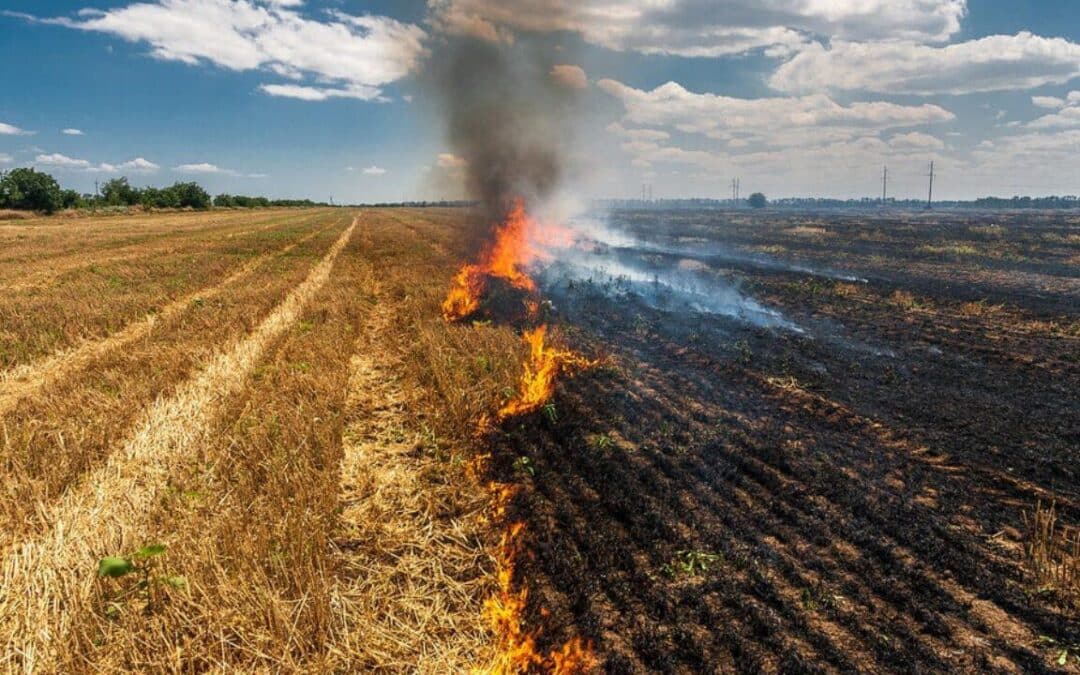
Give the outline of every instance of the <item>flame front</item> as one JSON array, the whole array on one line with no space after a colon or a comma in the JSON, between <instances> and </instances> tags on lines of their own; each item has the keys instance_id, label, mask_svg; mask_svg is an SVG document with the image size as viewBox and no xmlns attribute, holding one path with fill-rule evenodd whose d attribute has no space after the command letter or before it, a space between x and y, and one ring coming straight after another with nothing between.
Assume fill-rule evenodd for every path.
<instances>
[{"instance_id":1,"label":"flame front","mask_svg":"<svg viewBox=\"0 0 1080 675\"><path fill-rule=\"evenodd\" d=\"M498 592L485 602L484 613L497 639L497 655L488 672L498 675L515 675L536 669L561 675L569 675L593 669L596 663L591 644L576 636L545 656L536 650L538 630L527 630L524 620L529 591L523 584L515 591L515 567L523 546L524 522L508 522L496 553ZM446 321L463 321L480 310L491 279L497 278L528 294L524 307L531 322L536 324L541 307L535 282L525 271L529 264L543 255L543 247L565 246L571 237L569 230L555 227L539 228L527 214L523 200L517 200L504 222L496 229L494 242L482 252L477 263L464 265L455 276L448 294L441 307ZM545 405L554 392L557 376L590 367L592 362L570 351L548 345L548 329L545 323L524 331L523 337L529 348L529 356L525 362L518 395L497 412L498 420L535 412ZM514 487L491 484L495 517L505 522L509 503L515 492ZM489 428L486 416L480 423L481 430Z\"/></svg>"},{"instance_id":2,"label":"flame front","mask_svg":"<svg viewBox=\"0 0 1080 675\"><path fill-rule=\"evenodd\" d=\"M515 564L523 548L522 540L525 528L523 522L511 522L505 530L496 553L498 593L485 602L484 612L498 641L495 661L485 671L474 671L474 675L518 675L536 670L557 675L572 675L593 670L597 663L591 642L574 637L544 656L536 647L538 631L526 629L523 617L527 606L528 590L524 587L514 590ZM517 492L513 486L492 484L488 487L493 491L493 511L497 517L505 518L510 501Z\"/></svg>"},{"instance_id":3,"label":"flame front","mask_svg":"<svg viewBox=\"0 0 1080 675\"><path fill-rule=\"evenodd\" d=\"M530 242L530 234L535 225L526 212L524 202L518 199L505 220L496 230L494 243L483 251L478 263L463 266L454 279L450 290L442 305L443 316L448 321L457 321L467 318L478 310L483 296L487 288L488 279L492 277L505 280L513 287L532 293L536 291L535 283L524 270L526 266L536 258L536 253Z\"/></svg>"},{"instance_id":4,"label":"flame front","mask_svg":"<svg viewBox=\"0 0 1080 675\"><path fill-rule=\"evenodd\" d=\"M592 362L570 351L557 349L545 344L547 325L541 325L533 330L525 332L524 339L530 347L530 356L524 367L524 371L521 379L519 395L500 409L497 416L501 419L532 413L544 406L554 392L556 379L560 373L583 369L593 366Z\"/></svg>"}]
</instances>

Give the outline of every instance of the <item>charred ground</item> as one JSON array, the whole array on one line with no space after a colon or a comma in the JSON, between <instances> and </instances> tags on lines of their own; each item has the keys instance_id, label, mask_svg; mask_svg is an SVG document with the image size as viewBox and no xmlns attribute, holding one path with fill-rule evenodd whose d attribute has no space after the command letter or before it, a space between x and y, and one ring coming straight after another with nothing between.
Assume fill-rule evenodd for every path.
<instances>
[{"instance_id":1,"label":"charred ground","mask_svg":"<svg viewBox=\"0 0 1080 675\"><path fill-rule=\"evenodd\" d=\"M519 572L535 589L531 604L555 645L563 625L595 639L608 672L1000 672L1032 672L1080 667L1069 655L1059 667L1062 646L1080 642L1076 599L1040 588L1025 562L1026 518L1039 501L1055 500L1065 523L1080 524L1080 414L1080 239L1075 215L914 215L804 216L641 211L613 215L626 231L644 241L708 251L721 244L730 255L692 256L805 330L762 329L716 315L660 311L609 279L550 286L573 343L587 351L610 354L609 366L566 383L548 414L512 427L495 439L495 475L525 483L513 509L527 524L533 556ZM667 267L673 254L643 251L638 261ZM789 268L844 271L827 277Z\"/></svg>"}]
</instances>

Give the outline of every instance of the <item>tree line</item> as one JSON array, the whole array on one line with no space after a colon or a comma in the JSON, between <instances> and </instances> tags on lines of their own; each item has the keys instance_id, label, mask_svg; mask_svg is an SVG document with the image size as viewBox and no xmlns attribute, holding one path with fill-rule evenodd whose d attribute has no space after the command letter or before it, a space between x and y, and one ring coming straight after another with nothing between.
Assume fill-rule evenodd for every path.
<instances>
[{"instance_id":1,"label":"tree line","mask_svg":"<svg viewBox=\"0 0 1080 675\"><path fill-rule=\"evenodd\" d=\"M187 208L201 210L217 207L249 208L327 206L323 203L305 199L275 199L237 195L223 194L213 197L196 182L179 182L167 187L137 187L131 185L126 177L112 179L104 183L96 194L82 194L72 189L63 189L52 175L29 168L19 168L0 173L0 209L28 210L50 213L63 209L107 207L126 207L139 206L157 209L180 209Z\"/></svg>"}]
</instances>

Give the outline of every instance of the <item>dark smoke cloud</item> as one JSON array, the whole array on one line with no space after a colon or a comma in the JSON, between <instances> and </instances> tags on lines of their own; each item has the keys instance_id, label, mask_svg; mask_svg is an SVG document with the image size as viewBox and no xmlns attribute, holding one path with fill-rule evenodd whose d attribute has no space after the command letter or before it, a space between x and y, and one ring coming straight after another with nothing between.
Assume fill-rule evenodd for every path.
<instances>
[{"instance_id":1,"label":"dark smoke cloud","mask_svg":"<svg viewBox=\"0 0 1080 675\"><path fill-rule=\"evenodd\" d=\"M554 65L573 62L565 51L556 51L547 39L500 44L464 37L445 37L433 46L426 71L426 84L431 92L451 151L466 160L465 187L469 197L478 201L488 224L502 219L514 199L521 198L534 203L549 197L562 180L575 114L575 99L579 92L558 82L551 74Z\"/></svg>"}]
</instances>

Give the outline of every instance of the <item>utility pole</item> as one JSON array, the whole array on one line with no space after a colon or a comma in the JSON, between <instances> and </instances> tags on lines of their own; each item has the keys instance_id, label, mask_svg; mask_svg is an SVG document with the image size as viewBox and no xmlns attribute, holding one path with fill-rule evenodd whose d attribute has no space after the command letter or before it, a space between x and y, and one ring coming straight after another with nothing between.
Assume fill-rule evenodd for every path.
<instances>
[{"instance_id":1,"label":"utility pole","mask_svg":"<svg viewBox=\"0 0 1080 675\"><path fill-rule=\"evenodd\" d=\"M934 174L934 163L932 160L930 164L929 179L929 189L928 196L927 209L931 209L932 207L933 190Z\"/></svg>"},{"instance_id":2,"label":"utility pole","mask_svg":"<svg viewBox=\"0 0 1080 675\"><path fill-rule=\"evenodd\" d=\"M641 196L642 205L644 206L646 202L646 184L643 183L642 186L642 198Z\"/></svg>"},{"instance_id":3,"label":"utility pole","mask_svg":"<svg viewBox=\"0 0 1080 675\"><path fill-rule=\"evenodd\" d=\"M651 183L648 186L648 200L651 204L653 201L653 187Z\"/></svg>"},{"instance_id":4,"label":"utility pole","mask_svg":"<svg viewBox=\"0 0 1080 675\"><path fill-rule=\"evenodd\" d=\"M736 202L740 201L741 195L741 179L736 177Z\"/></svg>"},{"instance_id":5,"label":"utility pole","mask_svg":"<svg viewBox=\"0 0 1080 675\"><path fill-rule=\"evenodd\" d=\"M888 170L886 165L883 170L882 189L882 197L881 202L883 207L885 206L887 199L887 186Z\"/></svg>"}]
</instances>

